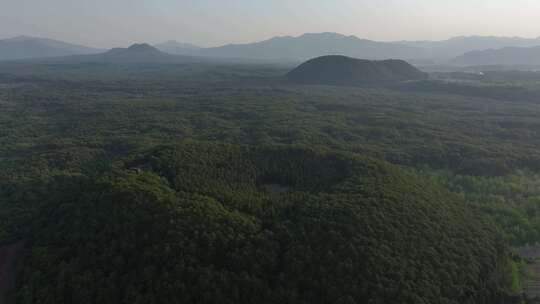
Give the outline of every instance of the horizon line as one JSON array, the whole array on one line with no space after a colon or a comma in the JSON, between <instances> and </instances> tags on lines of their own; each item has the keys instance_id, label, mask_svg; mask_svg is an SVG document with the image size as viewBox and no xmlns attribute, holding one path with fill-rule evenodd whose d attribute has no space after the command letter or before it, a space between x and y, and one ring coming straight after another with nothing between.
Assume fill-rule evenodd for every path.
<instances>
[{"instance_id":1,"label":"horizon line","mask_svg":"<svg viewBox=\"0 0 540 304\"><path fill-rule=\"evenodd\" d=\"M154 46L168 42L175 42L189 44L201 48L216 48L231 45L245 45L258 43L278 38L298 38L308 35L333 34L345 37L353 37L362 40L385 43L421 42L442 42L460 38L489 38L512 39L517 39L540 40L540 36L535 37L531 37L515 35L512 36L482 35L475 34L450 36L448 38L440 39L420 39L410 40L406 39L396 40L382 40L367 38L363 38L353 34L349 35L337 32L326 31L322 32L307 32L296 35L275 35L264 39L248 42L234 42L209 46L203 46L192 42L174 39L169 39L159 42L154 43L142 41L135 41L126 46L110 46L105 48L93 46L82 43L74 42L60 38L45 36L40 36L21 34L0 38L1 41L19 38L42 39L52 40L84 47L93 48L98 50L102 50L128 47L134 44L148 44Z\"/></svg>"}]
</instances>

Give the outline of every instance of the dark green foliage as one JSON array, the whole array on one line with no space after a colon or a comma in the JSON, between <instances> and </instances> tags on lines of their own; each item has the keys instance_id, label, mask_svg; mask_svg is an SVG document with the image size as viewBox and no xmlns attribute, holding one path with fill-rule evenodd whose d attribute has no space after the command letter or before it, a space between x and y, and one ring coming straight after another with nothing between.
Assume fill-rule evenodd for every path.
<instances>
[{"instance_id":1,"label":"dark green foliage","mask_svg":"<svg viewBox=\"0 0 540 304\"><path fill-rule=\"evenodd\" d=\"M302 64L287 74L286 77L291 82L303 84L328 85L351 85L349 86L363 85L384 84L401 81L412 80L426 79L427 75L406 62L401 60L394 60L374 61L357 59L343 56L325 56L310 60Z\"/></svg>"},{"instance_id":2,"label":"dark green foliage","mask_svg":"<svg viewBox=\"0 0 540 304\"><path fill-rule=\"evenodd\" d=\"M371 88L296 86L279 83L287 67L259 66L60 64L4 64L0 70L0 244L9 244L25 238L30 253L19 261L27 265L17 294L21 303L125 303L214 302L319 303L395 303L492 303L491 298L518 285L514 271L506 259L504 243L521 244L537 242L540 234L537 187L540 151L536 79L526 80L526 94L505 84L511 80L505 72L491 77L500 84L466 83L465 89L442 82L440 89L407 91L402 88ZM416 173L357 156L361 154L425 170ZM177 147L168 145L186 139L209 141L215 144L185 143ZM485 221L490 219L504 230L502 234ZM441 189L437 184L444 184L453 194ZM527 173L515 173L518 168L531 170ZM432 177L431 183L416 175Z\"/></svg>"},{"instance_id":3,"label":"dark green foliage","mask_svg":"<svg viewBox=\"0 0 540 304\"><path fill-rule=\"evenodd\" d=\"M459 199L399 168L368 159L296 148L256 148L194 143L187 143L179 146L159 148L150 154L127 161L127 169L92 179L83 177L56 180L49 185L49 195L32 227L30 250L19 293L19 303L491 303L502 289L501 269L506 267L502 241L492 229L473 214L466 212ZM275 194L266 184L278 184L288 190Z\"/></svg>"}]
</instances>

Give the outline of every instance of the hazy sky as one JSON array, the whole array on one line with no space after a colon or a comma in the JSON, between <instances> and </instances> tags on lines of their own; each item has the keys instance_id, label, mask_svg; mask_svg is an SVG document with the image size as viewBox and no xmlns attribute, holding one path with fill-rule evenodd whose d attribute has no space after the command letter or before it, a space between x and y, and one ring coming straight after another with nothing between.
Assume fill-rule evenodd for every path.
<instances>
[{"instance_id":1,"label":"hazy sky","mask_svg":"<svg viewBox=\"0 0 540 304\"><path fill-rule=\"evenodd\" d=\"M540 36L540 0L232 0L0 0L0 38L22 35L42 36L100 47L126 46L135 42L147 42L154 43L172 39L206 46L257 41L278 35L297 35L307 32L336 32L376 40L420 40L445 39L452 36L465 35L490 35L536 37Z\"/></svg>"}]
</instances>

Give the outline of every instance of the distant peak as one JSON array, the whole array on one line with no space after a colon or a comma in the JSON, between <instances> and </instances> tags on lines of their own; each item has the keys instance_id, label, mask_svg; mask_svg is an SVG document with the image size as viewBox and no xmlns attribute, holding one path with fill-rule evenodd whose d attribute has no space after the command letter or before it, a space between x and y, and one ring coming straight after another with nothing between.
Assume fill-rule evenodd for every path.
<instances>
[{"instance_id":1,"label":"distant peak","mask_svg":"<svg viewBox=\"0 0 540 304\"><path fill-rule=\"evenodd\" d=\"M135 51L157 51L157 49L150 45L146 43L141 43L143 44L134 44L129 47L128 50Z\"/></svg>"}]
</instances>

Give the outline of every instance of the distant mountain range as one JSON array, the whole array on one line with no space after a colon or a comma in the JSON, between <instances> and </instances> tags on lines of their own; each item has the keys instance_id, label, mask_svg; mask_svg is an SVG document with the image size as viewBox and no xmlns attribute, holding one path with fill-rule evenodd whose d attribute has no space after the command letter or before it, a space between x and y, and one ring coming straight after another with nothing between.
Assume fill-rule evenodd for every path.
<instances>
[{"instance_id":1,"label":"distant mountain range","mask_svg":"<svg viewBox=\"0 0 540 304\"><path fill-rule=\"evenodd\" d=\"M369 59L403 59L421 62L427 59L437 62L445 62L470 51L493 49L508 47L525 47L540 46L540 38L532 39L513 37L491 37L481 36L457 37L441 41L413 41L381 42L363 39L353 36L347 36L335 33L316 33L314 34L305 34L298 37L276 37L265 41L247 44L234 44L211 48L201 48L186 52L190 55L232 58L244 58L274 61L304 61L318 56L331 55L342 55L356 58Z\"/></svg>"},{"instance_id":2,"label":"distant mountain range","mask_svg":"<svg viewBox=\"0 0 540 304\"><path fill-rule=\"evenodd\" d=\"M325 55L341 55L350 57L374 60L391 59L402 59L417 63L439 63L458 62L462 61L461 55L471 52L512 47L531 47L540 46L540 38L534 39L503 37L486 37L480 36L458 37L442 41L413 41L381 42L333 33L303 34L297 37L275 37L271 39L259 42L246 44L232 44L219 47L203 48L195 45L173 41L169 41L155 45L155 49L168 54L241 61L284 62L294 63ZM21 36L15 38L0 40L0 60L9 60L95 54L103 53L103 50L47 39ZM118 52L119 49L114 49L109 52ZM161 60L165 58L164 54L160 54ZM176 56L169 59L177 60Z\"/></svg>"},{"instance_id":3,"label":"distant mountain range","mask_svg":"<svg viewBox=\"0 0 540 304\"><path fill-rule=\"evenodd\" d=\"M374 61L357 59L344 56L339 56L333 55L320 57L310 60L302 64L287 74L285 78L294 83L320 85L348 85L352 86L361 85L369 85L398 82L410 80L418 80L425 79L429 76L402 60L392 60Z\"/></svg>"},{"instance_id":4,"label":"distant mountain range","mask_svg":"<svg viewBox=\"0 0 540 304\"><path fill-rule=\"evenodd\" d=\"M523 47L528 46L540 46L540 38L536 39L474 36L468 37L458 37L442 41L414 41L380 42L332 33L318 33L314 34L307 34L297 37L277 37L260 42L248 44L233 44L220 47L199 49L189 53L193 55L235 58L246 58L276 61L303 61L314 57L328 55L341 55L366 59L405 59L410 60L429 59L441 61L446 61L470 51L513 46Z\"/></svg>"},{"instance_id":5,"label":"distant mountain range","mask_svg":"<svg viewBox=\"0 0 540 304\"><path fill-rule=\"evenodd\" d=\"M468 52L454 59L452 63L464 65L521 65L536 66L540 65L540 46L533 47L507 47L500 49L493 49Z\"/></svg>"},{"instance_id":6,"label":"distant mountain range","mask_svg":"<svg viewBox=\"0 0 540 304\"><path fill-rule=\"evenodd\" d=\"M14 60L34 58L40 58L55 57L73 55L95 54L104 51L99 49L73 44L51 39L22 36L18 36L18 37L0 40L0 60Z\"/></svg>"},{"instance_id":7,"label":"distant mountain range","mask_svg":"<svg viewBox=\"0 0 540 304\"><path fill-rule=\"evenodd\" d=\"M354 36L346 36L334 33L320 33L318 34L307 34L297 37L277 37L260 42L248 44L233 44L220 47L200 49L192 53L200 56L217 57L258 59L272 61L302 61L316 57L326 55L342 55L359 58L370 59L407 58L423 57L427 55L422 49L405 45L394 43L377 42L358 38Z\"/></svg>"}]
</instances>

